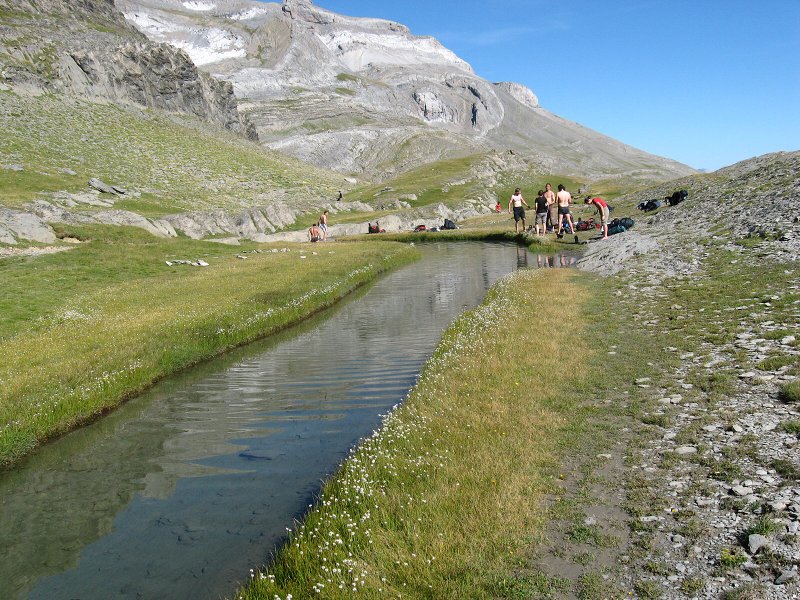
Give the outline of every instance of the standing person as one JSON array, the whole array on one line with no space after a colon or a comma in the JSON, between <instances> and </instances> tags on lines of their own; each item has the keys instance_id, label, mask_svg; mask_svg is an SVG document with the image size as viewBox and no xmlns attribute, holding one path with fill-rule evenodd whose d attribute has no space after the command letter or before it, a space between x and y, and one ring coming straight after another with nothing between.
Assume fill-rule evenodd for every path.
<instances>
[{"instance_id":1,"label":"standing person","mask_svg":"<svg viewBox=\"0 0 800 600\"><path fill-rule=\"evenodd\" d=\"M570 205L572 202L572 195L565 189L564 185L560 184L559 183L556 198L558 206L558 225L557 236L561 237L564 223L565 216L573 235L576 231L570 210Z\"/></svg>"},{"instance_id":2,"label":"standing person","mask_svg":"<svg viewBox=\"0 0 800 600\"><path fill-rule=\"evenodd\" d=\"M585 197L585 204L593 205L598 211L601 221L601 228L603 232L602 239L608 239L608 223L610 212L608 205L603 199L598 197L593 198L590 196Z\"/></svg>"},{"instance_id":3,"label":"standing person","mask_svg":"<svg viewBox=\"0 0 800 600\"><path fill-rule=\"evenodd\" d=\"M522 230L524 234L526 223L524 206L529 208L521 193L520 188L516 188L509 202L508 209L510 215L513 207L513 213L515 224L515 233L519 233L519 221L522 221Z\"/></svg>"},{"instance_id":4,"label":"standing person","mask_svg":"<svg viewBox=\"0 0 800 600\"><path fill-rule=\"evenodd\" d=\"M544 196L548 200L547 225L547 229L551 232L555 230L558 217L556 201L556 195L552 190L552 185L548 182L546 185Z\"/></svg>"},{"instance_id":5,"label":"standing person","mask_svg":"<svg viewBox=\"0 0 800 600\"><path fill-rule=\"evenodd\" d=\"M536 212L535 221L535 234L538 235L544 236L546 232L546 224L548 213L549 202L545 196L545 191L539 190L538 195L535 201ZM540 226L541 228L541 234L540 231Z\"/></svg>"},{"instance_id":6,"label":"standing person","mask_svg":"<svg viewBox=\"0 0 800 600\"><path fill-rule=\"evenodd\" d=\"M325 209L319 219L319 228L321 232L321 236L320 241L323 241L327 239L328 221L328 216L329 210Z\"/></svg>"},{"instance_id":7,"label":"standing person","mask_svg":"<svg viewBox=\"0 0 800 600\"><path fill-rule=\"evenodd\" d=\"M341 201L343 198L343 194L341 190L338 193L337 201Z\"/></svg>"}]
</instances>

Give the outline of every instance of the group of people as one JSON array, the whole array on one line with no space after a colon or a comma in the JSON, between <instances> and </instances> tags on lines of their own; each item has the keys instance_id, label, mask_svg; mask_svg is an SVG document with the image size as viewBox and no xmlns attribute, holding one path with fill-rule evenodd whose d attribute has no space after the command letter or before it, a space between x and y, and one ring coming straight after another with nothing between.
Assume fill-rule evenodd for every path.
<instances>
[{"instance_id":1,"label":"group of people","mask_svg":"<svg viewBox=\"0 0 800 600\"><path fill-rule=\"evenodd\" d=\"M329 212L326 208L320 216L319 220L313 224L308 230L307 233L310 242L318 242L327 240L328 220L328 216Z\"/></svg>"},{"instance_id":2,"label":"group of people","mask_svg":"<svg viewBox=\"0 0 800 600\"><path fill-rule=\"evenodd\" d=\"M558 192L554 193L550 183L546 183L545 190L539 190L535 203L535 214L534 233L538 236L543 236L549 231L555 231L559 238L563 236L566 225L573 234L577 231L570 209L573 199L563 184L558 184ZM525 208L531 208L525 200L521 192L520 188L516 188L509 201L508 212L513 215L515 223L515 232L520 234L520 224L522 233L526 231L526 221ZM607 204L602 198L587 196L584 203L593 206L597 209L601 221L602 239L607 239L608 233L609 208Z\"/></svg>"}]
</instances>

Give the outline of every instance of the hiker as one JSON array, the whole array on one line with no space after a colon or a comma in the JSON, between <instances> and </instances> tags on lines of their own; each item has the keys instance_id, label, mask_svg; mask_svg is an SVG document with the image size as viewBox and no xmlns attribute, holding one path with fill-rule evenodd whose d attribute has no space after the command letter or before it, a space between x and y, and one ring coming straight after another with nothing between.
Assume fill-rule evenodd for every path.
<instances>
[{"instance_id":1,"label":"hiker","mask_svg":"<svg viewBox=\"0 0 800 600\"><path fill-rule=\"evenodd\" d=\"M556 194L552 191L552 187L550 183L546 183L544 197L548 200L547 222L547 226L546 230L551 232L555 230L557 219Z\"/></svg>"},{"instance_id":2,"label":"hiker","mask_svg":"<svg viewBox=\"0 0 800 600\"><path fill-rule=\"evenodd\" d=\"M563 236L562 231L564 227L564 222L565 216L571 231L574 235L576 231L570 210L570 205L572 201L572 197L563 184L559 184L556 199L558 207L558 226L557 235L559 238Z\"/></svg>"},{"instance_id":3,"label":"hiker","mask_svg":"<svg viewBox=\"0 0 800 600\"><path fill-rule=\"evenodd\" d=\"M343 198L343 194L341 190L338 193L337 201L341 201Z\"/></svg>"},{"instance_id":4,"label":"hiker","mask_svg":"<svg viewBox=\"0 0 800 600\"><path fill-rule=\"evenodd\" d=\"M308 234L310 242L317 242L320 240L321 232L318 223L314 223L308 230L307 234Z\"/></svg>"},{"instance_id":5,"label":"hiker","mask_svg":"<svg viewBox=\"0 0 800 600\"><path fill-rule=\"evenodd\" d=\"M546 234L546 223L548 215L548 211L550 203L546 197L544 191L539 190L538 195L535 201L536 212L535 219L535 234L543 236ZM540 231L540 226L541 228L541 234Z\"/></svg>"},{"instance_id":6,"label":"hiker","mask_svg":"<svg viewBox=\"0 0 800 600\"><path fill-rule=\"evenodd\" d=\"M501 213L502 207L500 201L498 200L495 207L495 211L497 214Z\"/></svg>"},{"instance_id":7,"label":"hiker","mask_svg":"<svg viewBox=\"0 0 800 600\"><path fill-rule=\"evenodd\" d=\"M319 228L321 232L321 236L320 241L323 241L327 239L328 221L328 216L329 210L325 209L320 217L319 224Z\"/></svg>"},{"instance_id":8,"label":"hiker","mask_svg":"<svg viewBox=\"0 0 800 600\"><path fill-rule=\"evenodd\" d=\"M584 202L588 205L593 205L598 211L601 222L601 228L603 232L603 235L601 239L608 239L608 223L610 211L608 205L602 198L587 196Z\"/></svg>"},{"instance_id":9,"label":"hiker","mask_svg":"<svg viewBox=\"0 0 800 600\"><path fill-rule=\"evenodd\" d=\"M526 224L524 206L529 208L521 193L520 188L516 188L509 202L508 209L510 215L513 207L513 213L515 224L515 233L519 233L519 221L522 220L522 230L524 233Z\"/></svg>"}]
</instances>

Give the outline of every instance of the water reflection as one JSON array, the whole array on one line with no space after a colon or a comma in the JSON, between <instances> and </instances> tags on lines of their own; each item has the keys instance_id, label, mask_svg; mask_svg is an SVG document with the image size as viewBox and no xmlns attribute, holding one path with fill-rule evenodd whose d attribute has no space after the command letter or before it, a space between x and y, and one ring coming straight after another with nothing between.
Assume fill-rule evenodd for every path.
<instances>
[{"instance_id":1,"label":"water reflection","mask_svg":"<svg viewBox=\"0 0 800 600\"><path fill-rule=\"evenodd\" d=\"M355 442L377 426L378 415L402 399L415 381L421 364L432 352L444 328L460 313L478 304L489 286L514 268L551 258L531 255L515 246L472 244L444 244L424 248L425 259L387 276L356 297L303 326L169 380L105 418L44 447L18 469L0 476L0 586L4 598L214 598L228 594L281 540L287 526L304 512L320 481L330 474ZM557 258L546 266L571 265L575 260Z\"/></svg>"}]
</instances>

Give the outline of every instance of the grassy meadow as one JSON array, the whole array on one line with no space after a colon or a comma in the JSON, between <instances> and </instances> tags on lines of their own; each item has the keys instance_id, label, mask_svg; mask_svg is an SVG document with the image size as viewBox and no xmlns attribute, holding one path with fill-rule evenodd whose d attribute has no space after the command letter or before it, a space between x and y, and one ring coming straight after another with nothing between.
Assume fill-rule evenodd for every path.
<instances>
[{"instance_id":1,"label":"grassy meadow","mask_svg":"<svg viewBox=\"0 0 800 600\"><path fill-rule=\"evenodd\" d=\"M119 198L114 207L134 211L149 217L190 210L226 209L233 210L262 203L265 196L272 193L295 195L299 199L310 195L334 198L342 180L340 176L266 149L231 133L205 125L195 119L151 111L59 98L55 96L22 97L10 92L0 91L0 165L20 165L22 170L0 168L0 206L19 208L45 193L64 191L74 193L88 191L86 182L93 177L142 195Z\"/></svg>"},{"instance_id":2,"label":"grassy meadow","mask_svg":"<svg viewBox=\"0 0 800 600\"><path fill-rule=\"evenodd\" d=\"M382 272L415 258L414 249L397 244L365 244L295 245L283 252L281 246L251 245L234 248L208 242L156 238L138 230L99 226L69 228L69 234L87 240L71 251L43 256L7 258L0 261L0 354L14 359L0 362L0 465L8 466L43 441L95 417L168 374L288 326L328 306ZM210 266L165 265L177 259L205 260Z\"/></svg>"}]
</instances>

